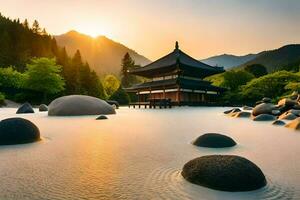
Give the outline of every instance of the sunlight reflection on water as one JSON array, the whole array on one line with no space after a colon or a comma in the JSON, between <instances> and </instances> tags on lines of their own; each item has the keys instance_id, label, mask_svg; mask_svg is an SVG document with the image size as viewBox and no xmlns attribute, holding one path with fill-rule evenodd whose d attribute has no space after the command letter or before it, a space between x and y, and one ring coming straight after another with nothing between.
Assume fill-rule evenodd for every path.
<instances>
[{"instance_id":1,"label":"sunlight reflection on water","mask_svg":"<svg viewBox=\"0 0 300 200\"><path fill-rule=\"evenodd\" d=\"M298 158L300 151L300 134L295 131L281 127L274 127L268 122L253 122L248 119L237 119L226 117L221 113L227 108L191 108L184 107L170 109L152 110L120 108L115 115L110 115L108 120L95 120L96 116L66 117L48 117L46 113L17 115L31 120L39 127L42 135L42 141L31 144L7 146L0 146L0 199L128 199L248 199L298 199L300 187L300 162ZM258 165L268 178L268 185L263 189L251 192L234 193L217 191L194 185L189 183L182 178L180 174L182 166L188 161L196 157L210 154L233 154L246 157ZM200 135L209 132L217 132L226 134L234 138L239 145L232 148L218 149L198 148L191 145L191 141ZM15 109L0 108L0 119L16 116Z\"/></svg>"}]
</instances>

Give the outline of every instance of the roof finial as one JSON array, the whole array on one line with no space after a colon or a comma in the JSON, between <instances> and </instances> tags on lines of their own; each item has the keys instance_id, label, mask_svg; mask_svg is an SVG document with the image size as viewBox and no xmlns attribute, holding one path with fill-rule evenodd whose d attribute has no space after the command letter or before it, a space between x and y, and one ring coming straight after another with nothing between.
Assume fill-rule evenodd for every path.
<instances>
[{"instance_id":1,"label":"roof finial","mask_svg":"<svg viewBox=\"0 0 300 200\"><path fill-rule=\"evenodd\" d=\"M175 49L179 49L179 45L177 40L175 44Z\"/></svg>"}]
</instances>

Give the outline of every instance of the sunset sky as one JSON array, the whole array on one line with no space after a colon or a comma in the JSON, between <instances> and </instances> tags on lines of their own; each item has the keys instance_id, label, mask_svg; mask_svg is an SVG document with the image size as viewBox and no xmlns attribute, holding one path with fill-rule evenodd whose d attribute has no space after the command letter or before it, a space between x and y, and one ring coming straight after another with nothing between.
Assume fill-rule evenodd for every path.
<instances>
[{"instance_id":1,"label":"sunset sky","mask_svg":"<svg viewBox=\"0 0 300 200\"><path fill-rule=\"evenodd\" d=\"M42 27L46 27L47 31L52 34L61 34L73 29L93 36L104 35L129 47L152 60L164 55L174 48L174 44L177 39L181 48L191 55L199 59L219 54L227 53L241 55L253 52L253 53L268 49L273 49L289 43L300 43L300 0L294 0L179 0L79 0L0 0L0 10L2 14L11 18L19 18L23 21L26 17L31 23L36 18Z\"/></svg>"}]
</instances>

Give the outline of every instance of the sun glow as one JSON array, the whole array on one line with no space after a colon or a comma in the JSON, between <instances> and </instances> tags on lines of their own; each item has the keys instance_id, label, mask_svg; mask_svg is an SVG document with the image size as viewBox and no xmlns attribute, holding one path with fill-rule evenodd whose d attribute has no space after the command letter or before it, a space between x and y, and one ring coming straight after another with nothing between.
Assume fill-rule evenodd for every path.
<instances>
[{"instance_id":1,"label":"sun glow","mask_svg":"<svg viewBox=\"0 0 300 200\"><path fill-rule=\"evenodd\" d=\"M106 27L101 25L97 26L98 25L93 25L83 24L83 25L77 28L76 30L77 30L82 33L86 34L94 38L95 38L102 35L107 36L109 36L110 35L109 30L110 29Z\"/></svg>"}]
</instances>

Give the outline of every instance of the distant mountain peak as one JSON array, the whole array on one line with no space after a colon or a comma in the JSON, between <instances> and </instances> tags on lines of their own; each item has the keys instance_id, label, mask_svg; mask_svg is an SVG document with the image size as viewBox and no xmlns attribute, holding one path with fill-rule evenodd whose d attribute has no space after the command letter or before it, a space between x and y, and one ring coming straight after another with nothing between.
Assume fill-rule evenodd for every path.
<instances>
[{"instance_id":1,"label":"distant mountain peak","mask_svg":"<svg viewBox=\"0 0 300 200\"><path fill-rule=\"evenodd\" d=\"M56 39L59 46L65 46L68 54L73 55L78 48L82 55L83 59L89 63L92 69L93 69L100 75L108 74L112 74L119 75L121 70L121 61L124 55L128 52L138 65L145 65L151 62L150 60L131 49L122 44L102 35L100 35L95 38L85 34L83 34L75 30L71 30L64 34L59 35L55 36Z\"/></svg>"}]
</instances>

